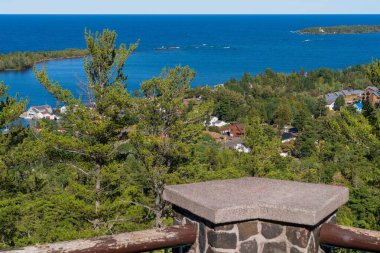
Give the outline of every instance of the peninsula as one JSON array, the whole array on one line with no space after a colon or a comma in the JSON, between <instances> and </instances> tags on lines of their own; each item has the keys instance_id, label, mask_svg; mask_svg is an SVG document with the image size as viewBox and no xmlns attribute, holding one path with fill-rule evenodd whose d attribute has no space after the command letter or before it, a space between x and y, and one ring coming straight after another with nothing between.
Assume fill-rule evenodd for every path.
<instances>
[{"instance_id":1,"label":"peninsula","mask_svg":"<svg viewBox=\"0 0 380 253\"><path fill-rule=\"evenodd\" d=\"M54 51L28 52L17 52L6 54L0 54L0 71L18 71L25 70L31 68L34 64L51 60L57 60L75 58L79 58L83 57L87 55L87 50L79 49L64 49L66 50Z\"/></svg>"},{"instance_id":2,"label":"peninsula","mask_svg":"<svg viewBox=\"0 0 380 253\"><path fill-rule=\"evenodd\" d=\"M338 26L320 27L313 27L305 28L296 32L300 34L315 34L319 35L332 34L357 34L376 33L380 33L380 25L346 25L342 26Z\"/></svg>"}]
</instances>

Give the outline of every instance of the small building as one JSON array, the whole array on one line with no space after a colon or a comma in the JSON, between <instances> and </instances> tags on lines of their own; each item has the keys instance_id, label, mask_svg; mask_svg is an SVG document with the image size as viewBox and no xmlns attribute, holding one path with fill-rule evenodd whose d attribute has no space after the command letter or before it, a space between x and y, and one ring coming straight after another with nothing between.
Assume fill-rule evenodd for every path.
<instances>
[{"instance_id":1,"label":"small building","mask_svg":"<svg viewBox=\"0 0 380 253\"><path fill-rule=\"evenodd\" d=\"M244 145L243 141L240 137L236 137L234 138L228 138L225 142L225 148L227 148L238 151L239 152L249 153L251 150L247 147Z\"/></svg>"},{"instance_id":2,"label":"small building","mask_svg":"<svg viewBox=\"0 0 380 253\"><path fill-rule=\"evenodd\" d=\"M363 95L363 99L368 100L370 101L372 105L379 106L380 104L380 94L378 88L374 86L368 86L365 90L365 91Z\"/></svg>"},{"instance_id":3,"label":"small building","mask_svg":"<svg viewBox=\"0 0 380 253\"><path fill-rule=\"evenodd\" d=\"M230 124L227 131L226 130L222 131L229 136L232 137L239 137L243 135L244 135L245 131L244 130L244 124L235 122L231 123Z\"/></svg>"},{"instance_id":4,"label":"small building","mask_svg":"<svg viewBox=\"0 0 380 253\"><path fill-rule=\"evenodd\" d=\"M336 100L339 95L338 95L335 93L329 93L324 96L324 97L326 101L326 106L329 110L333 110L335 103Z\"/></svg>"},{"instance_id":5,"label":"small building","mask_svg":"<svg viewBox=\"0 0 380 253\"><path fill-rule=\"evenodd\" d=\"M209 124L207 125L209 126L222 127L228 125L228 123L218 119L218 117L213 116L210 120Z\"/></svg>"},{"instance_id":6,"label":"small building","mask_svg":"<svg viewBox=\"0 0 380 253\"><path fill-rule=\"evenodd\" d=\"M28 109L29 110L25 112L19 117L26 119L43 119L56 120L60 118L53 113L53 109L51 106L47 105L43 105L41 106L33 106Z\"/></svg>"},{"instance_id":7,"label":"small building","mask_svg":"<svg viewBox=\"0 0 380 253\"><path fill-rule=\"evenodd\" d=\"M345 100L345 104L347 105L351 105L361 100L361 99L363 92L362 90L343 90L342 92Z\"/></svg>"},{"instance_id":8,"label":"small building","mask_svg":"<svg viewBox=\"0 0 380 253\"><path fill-rule=\"evenodd\" d=\"M341 95L344 97L345 103L347 105L351 105L356 103L357 102L362 100L363 92L362 90L341 90L343 91L339 91L326 94L324 97L326 101L326 106L329 110L333 110L336 99Z\"/></svg>"},{"instance_id":9,"label":"small building","mask_svg":"<svg viewBox=\"0 0 380 253\"><path fill-rule=\"evenodd\" d=\"M281 143L287 143L285 142L295 141L297 137L297 134L296 133L288 132L283 132L281 136Z\"/></svg>"}]
</instances>

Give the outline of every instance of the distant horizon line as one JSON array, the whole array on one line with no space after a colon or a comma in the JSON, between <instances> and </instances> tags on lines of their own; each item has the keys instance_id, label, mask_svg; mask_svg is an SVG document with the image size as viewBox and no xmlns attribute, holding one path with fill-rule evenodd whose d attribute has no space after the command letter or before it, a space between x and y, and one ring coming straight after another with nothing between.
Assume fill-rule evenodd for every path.
<instances>
[{"instance_id":1,"label":"distant horizon line","mask_svg":"<svg viewBox=\"0 0 380 253\"><path fill-rule=\"evenodd\" d=\"M149 15L153 16L153 15L157 16L162 15L174 15L172 16L179 15L193 15L202 16L211 15L215 16L222 15L239 16L260 15L380 15L380 13L0 13L0 15Z\"/></svg>"}]
</instances>

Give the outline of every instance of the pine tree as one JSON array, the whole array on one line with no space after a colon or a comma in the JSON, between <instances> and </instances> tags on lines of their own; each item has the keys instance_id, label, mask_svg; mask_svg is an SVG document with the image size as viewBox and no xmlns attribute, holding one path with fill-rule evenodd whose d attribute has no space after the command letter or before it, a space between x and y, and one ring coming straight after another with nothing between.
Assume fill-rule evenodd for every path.
<instances>
[{"instance_id":1,"label":"pine tree","mask_svg":"<svg viewBox=\"0 0 380 253\"><path fill-rule=\"evenodd\" d=\"M103 224L107 224L109 219L114 219L117 213L113 213L107 218L108 207L103 207L102 204L114 199L120 194L119 186L120 172L123 165L117 158L119 147L127 141L127 129L133 121L132 103L131 98L126 89L126 77L123 73L123 68L128 57L137 47L137 43L130 45L129 49L123 43L117 48L116 43L117 34L113 31L105 30L101 33L85 32L85 39L89 56L84 59L84 67L87 79L84 85L86 96L84 100L76 98L70 91L62 89L60 85L51 81L48 77L45 67L40 70L34 69L38 81L58 100L67 106L67 112L64 116L63 126L66 132L50 131L42 131L40 138L48 147L50 158L66 167L76 171L77 196L92 201L94 208L93 215L89 219L97 231Z\"/></svg>"},{"instance_id":2,"label":"pine tree","mask_svg":"<svg viewBox=\"0 0 380 253\"><path fill-rule=\"evenodd\" d=\"M372 63L367 66L366 73L368 78L372 83L374 85L379 86L380 84L380 62L377 58L376 60L372 61Z\"/></svg>"},{"instance_id":3,"label":"pine tree","mask_svg":"<svg viewBox=\"0 0 380 253\"><path fill-rule=\"evenodd\" d=\"M185 96L190 87L190 83L194 76L194 72L188 67L176 67L176 68L163 71L161 75L143 83L141 86L141 92L142 98L138 101L139 116L138 125L136 130L131 136L131 143L133 147L133 153L144 169L144 175L148 179L149 187L153 193L153 206L149 207L155 215L155 226L160 228L163 224L163 220L167 207L162 195L166 184L172 181L173 174L181 167L191 162L194 145L200 139L203 128L203 123L211 110L211 104L205 102L193 107L191 110L185 106L184 101Z\"/></svg>"},{"instance_id":4,"label":"pine tree","mask_svg":"<svg viewBox=\"0 0 380 253\"><path fill-rule=\"evenodd\" d=\"M0 249L4 246L14 246L15 235L17 234L14 222L16 222L16 218L18 214L19 207L17 207L17 202L12 198L14 192L19 192L22 187L19 183L18 176L13 171L16 165L16 161L11 154L22 142L27 135L26 130L17 126L17 125L12 124L25 110L27 102L23 99L19 99L18 96L12 97L8 95L8 87L2 82L0 82L0 240L1 238Z\"/></svg>"},{"instance_id":5,"label":"pine tree","mask_svg":"<svg viewBox=\"0 0 380 253\"><path fill-rule=\"evenodd\" d=\"M345 105L344 95L343 97L343 95L339 95L335 101L333 109L336 111L339 111L341 107Z\"/></svg>"},{"instance_id":6,"label":"pine tree","mask_svg":"<svg viewBox=\"0 0 380 253\"><path fill-rule=\"evenodd\" d=\"M8 95L9 87L5 86L3 82L0 82L0 145L0 170L7 169L7 165L6 165L8 158L6 154L9 153L10 149L20 143L20 135L23 130L17 127L17 125L11 123L18 118L25 111L26 107L27 101L22 99L18 99L18 96L12 97Z\"/></svg>"},{"instance_id":7,"label":"pine tree","mask_svg":"<svg viewBox=\"0 0 380 253\"><path fill-rule=\"evenodd\" d=\"M9 86L5 86L3 82L0 82L0 128L2 128L6 127L9 123L18 118L25 109L27 104L26 100L20 99L18 99L18 96L12 97L8 95Z\"/></svg>"}]
</instances>

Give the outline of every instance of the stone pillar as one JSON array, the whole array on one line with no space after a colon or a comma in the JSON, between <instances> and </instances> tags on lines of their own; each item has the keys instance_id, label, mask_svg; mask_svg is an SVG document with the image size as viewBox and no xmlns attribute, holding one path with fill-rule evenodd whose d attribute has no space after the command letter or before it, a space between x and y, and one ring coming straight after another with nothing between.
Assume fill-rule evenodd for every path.
<instances>
[{"instance_id":1,"label":"stone pillar","mask_svg":"<svg viewBox=\"0 0 380 253\"><path fill-rule=\"evenodd\" d=\"M285 253L320 252L318 233L320 225L324 223L335 223L335 211L348 200L348 189L344 187L312 184L257 178L243 178L239 179L213 181L183 185L169 186L165 189L164 198L173 205L174 219L175 224L197 224L198 230L197 240L190 251L198 253L224 252Z\"/></svg>"}]
</instances>

